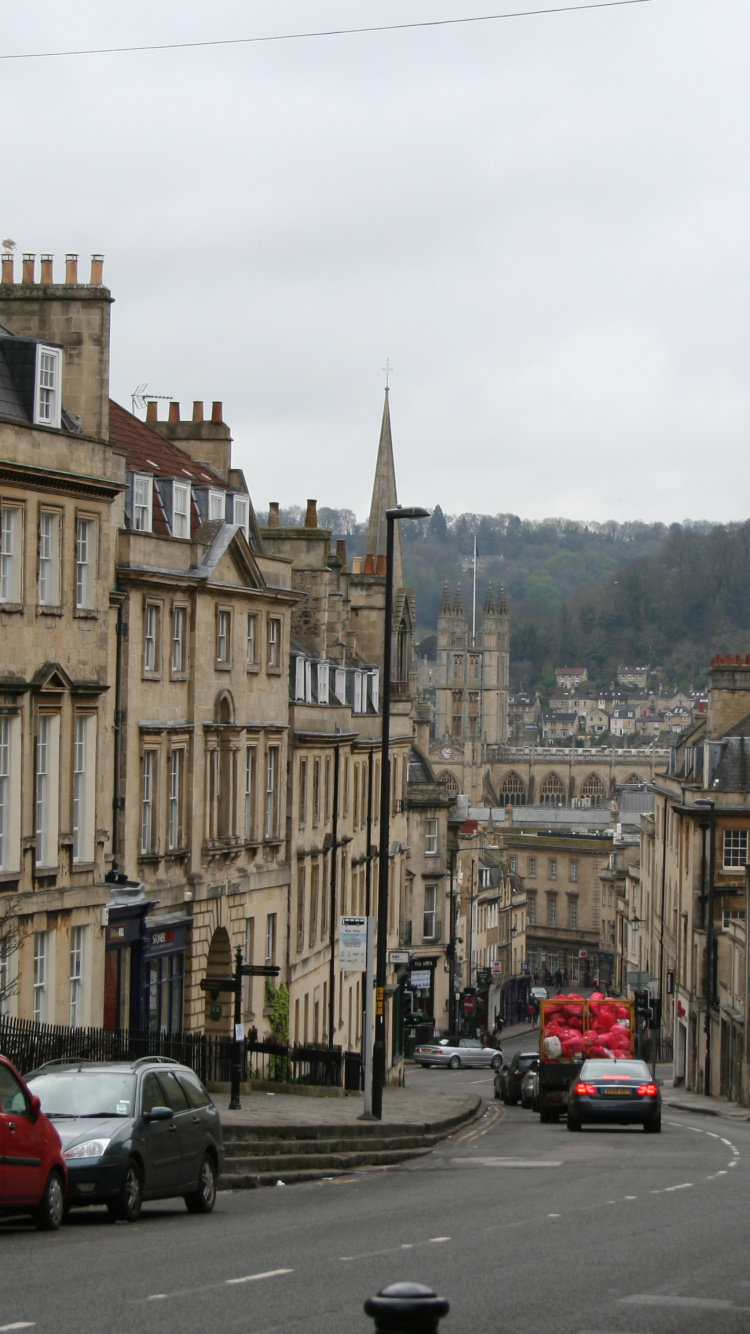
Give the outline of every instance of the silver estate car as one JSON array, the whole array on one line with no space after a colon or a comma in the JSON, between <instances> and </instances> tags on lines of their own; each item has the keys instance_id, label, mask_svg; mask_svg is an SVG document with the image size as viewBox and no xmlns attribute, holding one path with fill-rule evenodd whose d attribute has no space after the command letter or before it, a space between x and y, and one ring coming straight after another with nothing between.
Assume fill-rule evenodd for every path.
<instances>
[{"instance_id":1,"label":"silver estate car","mask_svg":"<svg viewBox=\"0 0 750 1334\"><path fill-rule=\"evenodd\" d=\"M413 1053L413 1059L422 1066L444 1066L450 1069L458 1069L462 1067L478 1067L499 1069L503 1062L502 1051L484 1045L476 1039L465 1037L447 1037L417 1046Z\"/></svg>"}]
</instances>

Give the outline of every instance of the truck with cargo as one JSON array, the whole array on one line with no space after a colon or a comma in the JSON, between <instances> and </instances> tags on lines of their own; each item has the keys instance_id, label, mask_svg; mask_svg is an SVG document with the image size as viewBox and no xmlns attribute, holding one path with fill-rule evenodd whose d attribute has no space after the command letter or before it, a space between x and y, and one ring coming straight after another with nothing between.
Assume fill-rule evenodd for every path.
<instances>
[{"instance_id":1,"label":"truck with cargo","mask_svg":"<svg viewBox=\"0 0 750 1334\"><path fill-rule=\"evenodd\" d=\"M542 1122L554 1121L566 1112L568 1091L573 1081L577 1078L583 1063L588 1057L625 1058L634 1055L635 1025L634 1001L607 997L595 992L589 999L576 995L559 995L540 1002L540 1052L538 1082L538 1108Z\"/></svg>"}]
</instances>

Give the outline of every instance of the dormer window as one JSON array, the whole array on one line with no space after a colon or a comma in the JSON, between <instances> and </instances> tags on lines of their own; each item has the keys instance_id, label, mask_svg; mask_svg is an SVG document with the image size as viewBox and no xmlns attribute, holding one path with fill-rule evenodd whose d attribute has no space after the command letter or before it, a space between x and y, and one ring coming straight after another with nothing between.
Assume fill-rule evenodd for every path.
<instances>
[{"instance_id":1,"label":"dormer window","mask_svg":"<svg viewBox=\"0 0 750 1334\"><path fill-rule=\"evenodd\" d=\"M189 484L173 482L173 504L172 533L175 538L190 538L190 500L191 492Z\"/></svg>"},{"instance_id":2,"label":"dormer window","mask_svg":"<svg viewBox=\"0 0 750 1334\"><path fill-rule=\"evenodd\" d=\"M61 422L61 353L60 349L39 345L37 349L36 368L34 422L59 429Z\"/></svg>"},{"instance_id":3,"label":"dormer window","mask_svg":"<svg viewBox=\"0 0 750 1334\"><path fill-rule=\"evenodd\" d=\"M326 662L321 662L317 664L317 692L318 704L329 704L329 664Z\"/></svg>"},{"instance_id":4,"label":"dormer window","mask_svg":"<svg viewBox=\"0 0 750 1334\"><path fill-rule=\"evenodd\" d=\"M134 474L133 481L133 527L137 530L150 532L152 528L152 507L153 479L151 473L147 474Z\"/></svg>"},{"instance_id":5,"label":"dormer window","mask_svg":"<svg viewBox=\"0 0 750 1334\"><path fill-rule=\"evenodd\" d=\"M243 529L246 538L249 542L249 505L247 497L234 494L233 502L233 520L235 524Z\"/></svg>"},{"instance_id":6,"label":"dormer window","mask_svg":"<svg viewBox=\"0 0 750 1334\"><path fill-rule=\"evenodd\" d=\"M225 493L221 491L209 490L208 501L208 513L209 521L218 520L224 521L226 508L225 497Z\"/></svg>"},{"instance_id":7,"label":"dormer window","mask_svg":"<svg viewBox=\"0 0 750 1334\"><path fill-rule=\"evenodd\" d=\"M345 669L340 668L336 668L334 675L334 692L337 700L341 703L346 703L346 678L347 674Z\"/></svg>"}]
</instances>

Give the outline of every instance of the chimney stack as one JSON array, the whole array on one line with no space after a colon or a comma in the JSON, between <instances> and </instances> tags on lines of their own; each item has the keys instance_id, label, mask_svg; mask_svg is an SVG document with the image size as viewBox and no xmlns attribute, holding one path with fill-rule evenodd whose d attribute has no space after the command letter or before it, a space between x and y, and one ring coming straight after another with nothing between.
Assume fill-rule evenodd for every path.
<instances>
[{"instance_id":1,"label":"chimney stack","mask_svg":"<svg viewBox=\"0 0 750 1334\"><path fill-rule=\"evenodd\" d=\"M268 527L280 527L279 506L279 502L269 502Z\"/></svg>"},{"instance_id":2,"label":"chimney stack","mask_svg":"<svg viewBox=\"0 0 750 1334\"><path fill-rule=\"evenodd\" d=\"M203 401L194 401L193 403L192 422L203 422L204 416Z\"/></svg>"},{"instance_id":3,"label":"chimney stack","mask_svg":"<svg viewBox=\"0 0 750 1334\"><path fill-rule=\"evenodd\" d=\"M41 284L53 284L53 255L48 253L41 254Z\"/></svg>"},{"instance_id":4,"label":"chimney stack","mask_svg":"<svg viewBox=\"0 0 750 1334\"><path fill-rule=\"evenodd\" d=\"M337 539L336 544L336 557L341 560L342 564L346 564L346 543L345 539Z\"/></svg>"},{"instance_id":5,"label":"chimney stack","mask_svg":"<svg viewBox=\"0 0 750 1334\"><path fill-rule=\"evenodd\" d=\"M35 264L35 253L24 252L22 259L22 284L33 284L35 280L34 274Z\"/></svg>"},{"instance_id":6,"label":"chimney stack","mask_svg":"<svg viewBox=\"0 0 750 1334\"><path fill-rule=\"evenodd\" d=\"M378 554L376 560L376 566L375 573L381 577L385 577L387 570L387 559L385 554Z\"/></svg>"},{"instance_id":7,"label":"chimney stack","mask_svg":"<svg viewBox=\"0 0 750 1334\"><path fill-rule=\"evenodd\" d=\"M146 404L146 423L154 423L158 421L158 403L154 400L149 400Z\"/></svg>"},{"instance_id":8,"label":"chimney stack","mask_svg":"<svg viewBox=\"0 0 750 1334\"><path fill-rule=\"evenodd\" d=\"M308 499L304 528L312 528L317 529L318 525L317 512L317 501L314 499Z\"/></svg>"},{"instance_id":9,"label":"chimney stack","mask_svg":"<svg viewBox=\"0 0 750 1334\"><path fill-rule=\"evenodd\" d=\"M180 406L179 402L169 402L169 408L168 419L169 423L180 423Z\"/></svg>"},{"instance_id":10,"label":"chimney stack","mask_svg":"<svg viewBox=\"0 0 750 1334\"><path fill-rule=\"evenodd\" d=\"M66 272L65 281L66 285L77 285L78 281L78 275L77 271L78 261L78 254L70 252L65 256L66 268Z\"/></svg>"}]
</instances>

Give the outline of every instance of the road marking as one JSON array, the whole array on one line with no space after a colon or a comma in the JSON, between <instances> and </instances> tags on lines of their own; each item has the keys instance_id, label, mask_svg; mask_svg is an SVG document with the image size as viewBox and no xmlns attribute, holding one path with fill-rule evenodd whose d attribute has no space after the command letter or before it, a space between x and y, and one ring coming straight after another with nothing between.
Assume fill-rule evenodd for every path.
<instances>
[{"instance_id":1,"label":"road marking","mask_svg":"<svg viewBox=\"0 0 750 1334\"><path fill-rule=\"evenodd\" d=\"M449 1158L449 1163L461 1166L536 1169L557 1168L563 1165L562 1160L545 1160L545 1161L515 1158L478 1157L469 1159L461 1158Z\"/></svg>"},{"instance_id":2,"label":"road marking","mask_svg":"<svg viewBox=\"0 0 750 1334\"><path fill-rule=\"evenodd\" d=\"M355 1260L375 1257L383 1255L396 1254L403 1250L410 1249L419 1249L434 1244L450 1242L453 1238L445 1236L430 1238L420 1242L403 1244L383 1249L339 1257L340 1262L351 1262Z\"/></svg>"},{"instance_id":3,"label":"road marking","mask_svg":"<svg viewBox=\"0 0 750 1334\"><path fill-rule=\"evenodd\" d=\"M20 1321L0 1326L0 1334L5 1331L13 1331L31 1328L36 1326L36 1322L26 1322Z\"/></svg>"},{"instance_id":4,"label":"road marking","mask_svg":"<svg viewBox=\"0 0 750 1334\"><path fill-rule=\"evenodd\" d=\"M546 1216L549 1218L558 1218L562 1216L558 1213L550 1213Z\"/></svg>"},{"instance_id":5,"label":"road marking","mask_svg":"<svg viewBox=\"0 0 750 1334\"><path fill-rule=\"evenodd\" d=\"M289 1268L283 1268L270 1271L260 1272L252 1275L229 1279L225 1281L227 1285L234 1285L257 1281L273 1277L286 1275L294 1272L294 1270Z\"/></svg>"},{"instance_id":6,"label":"road marking","mask_svg":"<svg viewBox=\"0 0 750 1334\"><path fill-rule=\"evenodd\" d=\"M293 1269L284 1268L270 1271L261 1272L254 1274L207 1284L195 1288L176 1290L170 1293L162 1293L152 1294L146 1297L133 1299L130 1304L138 1304L145 1301L158 1301L212 1291L227 1285L236 1285L294 1273Z\"/></svg>"},{"instance_id":7,"label":"road marking","mask_svg":"<svg viewBox=\"0 0 750 1334\"><path fill-rule=\"evenodd\" d=\"M651 1294L632 1294L617 1300L622 1304L662 1306L673 1306L685 1308L691 1307L696 1309L746 1311L750 1308L738 1307L730 1299L694 1297L673 1295Z\"/></svg>"},{"instance_id":8,"label":"road marking","mask_svg":"<svg viewBox=\"0 0 750 1334\"><path fill-rule=\"evenodd\" d=\"M668 1193L692 1187L695 1183L683 1183L669 1187L664 1188L664 1193Z\"/></svg>"},{"instance_id":9,"label":"road marking","mask_svg":"<svg viewBox=\"0 0 750 1334\"><path fill-rule=\"evenodd\" d=\"M627 1201L633 1201L637 1199L637 1196L632 1196L630 1195L623 1198Z\"/></svg>"}]
</instances>

